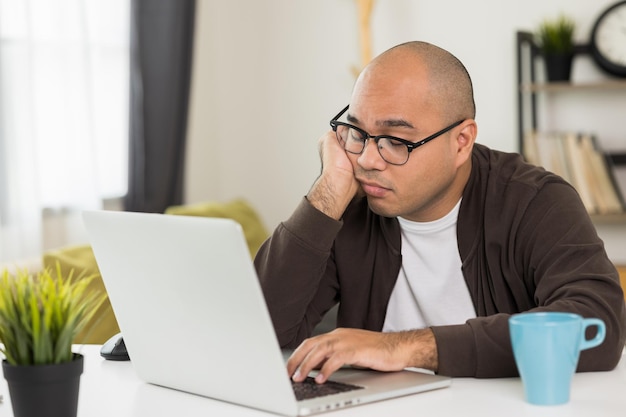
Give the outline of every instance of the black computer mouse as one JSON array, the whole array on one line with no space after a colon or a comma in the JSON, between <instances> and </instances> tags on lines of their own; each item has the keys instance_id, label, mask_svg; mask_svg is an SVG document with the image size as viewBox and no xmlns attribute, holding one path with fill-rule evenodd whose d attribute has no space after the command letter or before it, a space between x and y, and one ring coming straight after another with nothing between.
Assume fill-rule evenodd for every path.
<instances>
[{"instance_id":1,"label":"black computer mouse","mask_svg":"<svg viewBox=\"0 0 626 417\"><path fill-rule=\"evenodd\" d=\"M105 342L102 347L100 351L101 356L108 360L122 361L126 361L130 360L123 338L121 333L118 333Z\"/></svg>"}]
</instances>

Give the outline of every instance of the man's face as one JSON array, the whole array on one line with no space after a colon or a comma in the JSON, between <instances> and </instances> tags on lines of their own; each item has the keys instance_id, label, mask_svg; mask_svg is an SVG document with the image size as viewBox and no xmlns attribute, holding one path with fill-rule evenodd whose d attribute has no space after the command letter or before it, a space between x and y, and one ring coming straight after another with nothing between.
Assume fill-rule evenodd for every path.
<instances>
[{"instance_id":1,"label":"man's face","mask_svg":"<svg viewBox=\"0 0 626 417\"><path fill-rule=\"evenodd\" d=\"M374 141L369 141L361 155L348 154L354 169L355 176L367 197L370 208L377 214L390 217L401 216L413 221L432 221L444 216L458 201L458 190L452 192L451 187L456 177L458 165L456 137L459 131L458 127L412 151L406 164L399 166L386 163L378 152ZM415 67L409 69L400 66L390 71L377 68L365 74L357 81L347 115L348 121L373 135L386 134L416 142L440 130L455 121L444 119L434 105L425 74L421 75Z\"/></svg>"}]
</instances>

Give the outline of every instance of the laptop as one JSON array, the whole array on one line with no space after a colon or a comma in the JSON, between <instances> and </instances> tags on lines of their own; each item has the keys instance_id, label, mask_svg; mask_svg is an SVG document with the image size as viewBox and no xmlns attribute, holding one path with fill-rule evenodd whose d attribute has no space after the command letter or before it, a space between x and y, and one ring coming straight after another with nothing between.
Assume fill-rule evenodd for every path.
<instances>
[{"instance_id":1,"label":"laptop","mask_svg":"<svg viewBox=\"0 0 626 417\"><path fill-rule=\"evenodd\" d=\"M278 343L259 282L240 225L231 219L109 211L85 211L83 219L100 271L133 366L139 378L149 383L227 402L287 416L306 415L447 387L451 384L451 378L409 370L388 373L345 367L332 375L330 384L341 388L339 393L298 400L285 366L285 356Z\"/></svg>"}]
</instances>

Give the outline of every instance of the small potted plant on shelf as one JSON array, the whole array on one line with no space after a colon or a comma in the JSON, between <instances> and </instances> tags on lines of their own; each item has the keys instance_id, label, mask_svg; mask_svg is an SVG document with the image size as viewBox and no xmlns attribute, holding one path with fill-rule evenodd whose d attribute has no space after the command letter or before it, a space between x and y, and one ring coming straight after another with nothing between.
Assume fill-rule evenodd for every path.
<instances>
[{"instance_id":1,"label":"small potted plant on shelf","mask_svg":"<svg viewBox=\"0 0 626 417\"><path fill-rule=\"evenodd\" d=\"M576 26L574 20L564 15L560 15L556 20L544 20L539 26L537 33L537 42L546 65L547 77L549 81L569 81L571 72L572 61L574 56L574 33Z\"/></svg>"},{"instance_id":2,"label":"small potted plant on shelf","mask_svg":"<svg viewBox=\"0 0 626 417\"><path fill-rule=\"evenodd\" d=\"M5 269L0 276L0 340L2 344L0 350L3 354L2 370L9 387L9 393L15 417L49 417L56 416L71 417L76 416L80 378L83 370L83 355L72 352L72 344L76 335L82 330L106 298L106 294L86 291L93 276L78 276L75 280L71 272L67 278L62 276L60 267L57 263L56 274L47 268L33 276L25 270L17 270L13 276Z\"/></svg>"}]
</instances>

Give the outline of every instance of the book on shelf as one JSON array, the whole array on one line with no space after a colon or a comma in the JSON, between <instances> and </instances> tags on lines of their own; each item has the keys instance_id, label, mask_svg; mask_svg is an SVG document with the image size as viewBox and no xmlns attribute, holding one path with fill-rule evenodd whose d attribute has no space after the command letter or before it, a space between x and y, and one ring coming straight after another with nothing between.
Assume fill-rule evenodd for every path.
<instances>
[{"instance_id":1,"label":"book on shelf","mask_svg":"<svg viewBox=\"0 0 626 417\"><path fill-rule=\"evenodd\" d=\"M603 151L595 136L586 133L564 132L529 132L524 139L524 156L528 162L543 167L547 170L560 176L570 183L578 192L583 203L590 214L607 214L624 213L626 206L623 196L614 174L614 169L610 159Z\"/></svg>"},{"instance_id":2,"label":"book on shelf","mask_svg":"<svg viewBox=\"0 0 626 417\"><path fill-rule=\"evenodd\" d=\"M624 210L624 201L614 175L612 166L610 160L600 148L595 136L587 135L580 136L580 144L583 150L583 154L587 159L587 164L590 168L590 173L589 181L597 206L597 213L602 214L620 213Z\"/></svg>"}]
</instances>

